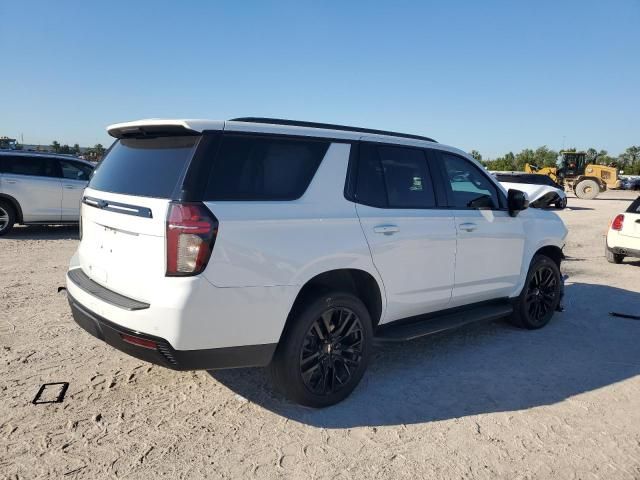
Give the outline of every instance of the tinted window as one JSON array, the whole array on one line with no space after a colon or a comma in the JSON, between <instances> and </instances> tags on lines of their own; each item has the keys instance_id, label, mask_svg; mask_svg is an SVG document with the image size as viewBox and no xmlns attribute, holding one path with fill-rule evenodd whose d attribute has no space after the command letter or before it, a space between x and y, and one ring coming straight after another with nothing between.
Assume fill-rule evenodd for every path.
<instances>
[{"instance_id":1,"label":"tinted window","mask_svg":"<svg viewBox=\"0 0 640 480\"><path fill-rule=\"evenodd\" d=\"M512 175L507 175L495 174L496 179L500 182L515 183L523 183L522 179L518 176Z\"/></svg>"},{"instance_id":2,"label":"tinted window","mask_svg":"<svg viewBox=\"0 0 640 480\"><path fill-rule=\"evenodd\" d=\"M361 149L361 156L358 166L358 173L356 198L358 202L373 206L393 208L430 208L436 205L434 193L425 155L422 150L410 148L382 145L362 144Z\"/></svg>"},{"instance_id":3,"label":"tinted window","mask_svg":"<svg viewBox=\"0 0 640 480\"><path fill-rule=\"evenodd\" d=\"M640 196L634 201L633 201L626 211L628 213L640 213Z\"/></svg>"},{"instance_id":4,"label":"tinted window","mask_svg":"<svg viewBox=\"0 0 640 480\"><path fill-rule=\"evenodd\" d=\"M88 181L92 170L89 166L77 162L61 160L60 162L62 177L66 179Z\"/></svg>"},{"instance_id":5,"label":"tinted window","mask_svg":"<svg viewBox=\"0 0 640 480\"><path fill-rule=\"evenodd\" d=\"M425 155L422 150L401 147L379 146L378 150L383 169L388 199L389 208L427 208L435 206L435 197L429 174Z\"/></svg>"},{"instance_id":6,"label":"tinted window","mask_svg":"<svg viewBox=\"0 0 640 480\"><path fill-rule=\"evenodd\" d=\"M449 193L451 206L458 208L499 208L498 194L494 184L490 181L488 177L469 161L456 155L444 153L442 155L445 175L450 188Z\"/></svg>"},{"instance_id":7,"label":"tinted window","mask_svg":"<svg viewBox=\"0 0 640 480\"><path fill-rule=\"evenodd\" d=\"M356 190L356 199L358 203L383 208L387 207L387 198L386 189L382 166L378 153L374 145L363 143L360 147L360 157L358 161L358 166Z\"/></svg>"},{"instance_id":8,"label":"tinted window","mask_svg":"<svg viewBox=\"0 0 640 480\"><path fill-rule=\"evenodd\" d=\"M244 135L224 135L214 160L205 194L205 200L291 200L301 197L309 185L331 142L325 141L289 139L274 137L255 137Z\"/></svg>"},{"instance_id":9,"label":"tinted window","mask_svg":"<svg viewBox=\"0 0 640 480\"><path fill-rule=\"evenodd\" d=\"M124 139L117 141L103 160L96 169L89 186L95 189L115 193L162 198L170 198L190 160L200 137L196 136L175 136L144 139Z\"/></svg>"},{"instance_id":10,"label":"tinted window","mask_svg":"<svg viewBox=\"0 0 640 480\"><path fill-rule=\"evenodd\" d=\"M54 177L58 176L58 171L56 163L56 159L44 157L32 157L18 155L14 156L0 156L0 172L11 174L33 176Z\"/></svg>"}]
</instances>

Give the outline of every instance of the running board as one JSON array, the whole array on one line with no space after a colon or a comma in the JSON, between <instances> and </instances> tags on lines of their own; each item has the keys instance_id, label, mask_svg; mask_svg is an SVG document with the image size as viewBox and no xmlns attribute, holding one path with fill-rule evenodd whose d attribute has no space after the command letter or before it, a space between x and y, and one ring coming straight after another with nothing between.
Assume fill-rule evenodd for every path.
<instances>
[{"instance_id":1,"label":"running board","mask_svg":"<svg viewBox=\"0 0 640 480\"><path fill-rule=\"evenodd\" d=\"M424 336L429 335L456 328L472 323L484 321L493 321L510 315L513 311L513 306L508 303L501 303L499 304L484 305L475 307L471 310L459 311L436 316L431 316L427 318L418 319L409 323L382 325L378 329L375 335L375 339L381 341L395 342L415 339Z\"/></svg>"}]
</instances>

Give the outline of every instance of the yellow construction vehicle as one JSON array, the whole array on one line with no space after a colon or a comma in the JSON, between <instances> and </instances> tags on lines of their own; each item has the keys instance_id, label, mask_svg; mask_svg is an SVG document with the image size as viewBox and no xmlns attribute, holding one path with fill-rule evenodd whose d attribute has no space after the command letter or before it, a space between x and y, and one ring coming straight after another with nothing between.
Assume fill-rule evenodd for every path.
<instances>
[{"instance_id":1,"label":"yellow construction vehicle","mask_svg":"<svg viewBox=\"0 0 640 480\"><path fill-rule=\"evenodd\" d=\"M550 167L538 168L534 165L525 164L525 173L534 173L548 176L555 182L567 189L572 190L579 199L592 199L605 190L619 188L621 184L616 167L587 163L586 152L561 151L558 158L557 167Z\"/></svg>"}]
</instances>

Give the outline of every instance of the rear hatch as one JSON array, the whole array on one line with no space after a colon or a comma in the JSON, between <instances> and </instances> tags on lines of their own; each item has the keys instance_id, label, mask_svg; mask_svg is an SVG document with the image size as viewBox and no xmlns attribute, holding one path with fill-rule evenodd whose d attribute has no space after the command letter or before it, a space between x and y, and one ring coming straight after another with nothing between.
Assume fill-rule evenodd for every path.
<instances>
[{"instance_id":1,"label":"rear hatch","mask_svg":"<svg viewBox=\"0 0 640 480\"><path fill-rule=\"evenodd\" d=\"M166 272L165 236L167 211L172 198L178 195L184 176L200 140L200 135L186 135L145 138L126 138L118 140L95 171L83 197L81 211L82 237L78 253L81 269L94 281L120 294L142 301L149 302L155 281L164 277Z\"/></svg>"},{"instance_id":2,"label":"rear hatch","mask_svg":"<svg viewBox=\"0 0 640 480\"><path fill-rule=\"evenodd\" d=\"M622 229L620 230L620 234L626 236L637 238L640 238L640 196L629 206L624 215L624 220Z\"/></svg>"}]
</instances>

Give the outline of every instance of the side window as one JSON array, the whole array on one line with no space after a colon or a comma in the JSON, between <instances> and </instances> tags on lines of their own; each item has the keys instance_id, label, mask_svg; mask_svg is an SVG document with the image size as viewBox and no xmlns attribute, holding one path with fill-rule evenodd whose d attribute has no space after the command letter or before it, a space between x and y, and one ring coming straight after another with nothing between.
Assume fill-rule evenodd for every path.
<instances>
[{"instance_id":1,"label":"side window","mask_svg":"<svg viewBox=\"0 0 640 480\"><path fill-rule=\"evenodd\" d=\"M330 142L322 140L310 140L228 134L223 136L222 142L214 159L205 193L205 200L293 200L301 197L309 185L328 149Z\"/></svg>"},{"instance_id":2,"label":"side window","mask_svg":"<svg viewBox=\"0 0 640 480\"><path fill-rule=\"evenodd\" d=\"M386 146L379 146L378 150L383 170L388 199L389 208L430 208L436 205L434 193L425 155L422 150L409 148Z\"/></svg>"},{"instance_id":3,"label":"side window","mask_svg":"<svg viewBox=\"0 0 640 480\"><path fill-rule=\"evenodd\" d=\"M445 178L449 185L449 194L451 206L455 208L483 208L496 209L500 206L498 194L496 187L478 168L469 161L459 156L443 152L441 154L444 168Z\"/></svg>"},{"instance_id":4,"label":"side window","mask_svg":"<svg viewBox=\"0 0 640 480\"><path fill-rule=\"evenodd\" d=\"M356 192L356 200L360 203L382 208L430 208L436 206L435 196L426 158L423 150L411 148L382 145L378 145L363 143L360 149L360 158L358 164L358 172Z\"/></svg>"},{"instance_id":5,"label":"side window","mask_svg":"<svg viewBox=\"0 0 640 480\"><path fill-rule=\"evenodd\" d=\"M2 162L2 169L4 173L10 174L30 176L55 177L57 176L57 166L54 159L43 157L31 157L19 155L8 157L3 157Z\"/></svg>"},{"instance_id":6,"label":"side window","mask_svg":"<svg viewBox=\"0 0 640 480\"><path fill-rule=\"evenodd\" d=\"M360 147L360 156L358 162L358 166L356 190L356 199L358 203L381 208L386 208L388 204L385 182L382 166L376 147L372 144L362 143Z\"/></svg>"},{"instance_id":7,"label":"side window","mask_svg":"<svg viewBox=\"0 0 640 480\"><path fill-rule=\"evenodd\" d=\"M62 178L74 180L88 181L90 176L91 170L88 166L83 165L76 162L61 160L60 163Z\"/></svg>"}]
</instances>

